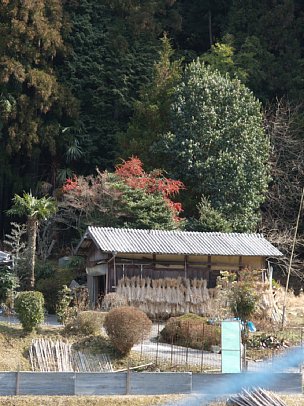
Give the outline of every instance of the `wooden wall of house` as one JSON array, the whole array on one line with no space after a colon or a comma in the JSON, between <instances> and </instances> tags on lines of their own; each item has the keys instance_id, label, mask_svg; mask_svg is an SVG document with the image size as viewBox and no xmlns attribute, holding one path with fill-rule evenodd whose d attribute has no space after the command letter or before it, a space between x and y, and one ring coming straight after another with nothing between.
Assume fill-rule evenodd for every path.
<instances>
[{"instance_id":1,"label":"wooden wall of house","mask_svg":"<svg viewBox=\"0 0 304 406\"><path fill-rule=\"evenodd\" d=\"M96 247L93 243L90 248L86 259L86 263L88 267L96 265L97 262L104 261L108 261L111 256L111 254L105 253L98 249Z\"/></svg>"},{"instance_id":2,"label":"wooden wall of house","mask_svg":"<svg viewBox=\"0 0 304 406\"><path fill-rule=\"evenodd\" d=\"M261 257L217 256L196 256L174 255L159 255L137 254L120 254L109 264L108 291L114 291L117 284L118 280L124 277L131 277L135 276L144 277L148 277L152 279L172 278L185 277L191 279L207 279L209 288L215 287L217 278L222 270L237 271L243 268L256 269L260 269L265 268L265 258Z\"/></svg>"},{"instance_id":3,"label":"wooden wall of house","mask_svg":"<svg viewBox=\"0 0 304 406\"><path fill-rule=\"evenodd\" d=\"M258 256L254 257L246 256L216 256L186 255L132 254L124 254L120 253L114 257L111 253L104 253L92 243L87 258L87 266L94 266L99 262L106 261L109 268L107 278L107 292L115 291L118 280L124 277L131 277L135 276L148 277L152 279L171 278L185 277L191 279L204 279L208 280L208 287L215 287L216 280L222 270L233 271L237 271L243 268L256 269L261 269L266 268L265 258Z\"/></svg>"}]
</instances>

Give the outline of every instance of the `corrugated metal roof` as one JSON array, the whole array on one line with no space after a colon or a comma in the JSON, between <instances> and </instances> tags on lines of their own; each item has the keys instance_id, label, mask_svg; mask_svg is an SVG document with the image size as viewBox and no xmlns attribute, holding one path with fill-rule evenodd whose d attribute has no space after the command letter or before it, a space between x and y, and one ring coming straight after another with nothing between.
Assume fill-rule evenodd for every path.
<instances>
[{"instance_id":1,"label":"corrugated metal roof","mask_svg":"<svg viewBox=\"0 0 304 406\"><path fill-rule=\"evenodd\" d=\"M88 229L78 248L83 247L87 239L92 239L95 243L103 252L134 253L159 254L209 255L244 256L280 256L284 255L260 234L234 233L206 232L195 232L152 230L110 228L96 227L90 226Z\"/></svg>"}]
</instances>

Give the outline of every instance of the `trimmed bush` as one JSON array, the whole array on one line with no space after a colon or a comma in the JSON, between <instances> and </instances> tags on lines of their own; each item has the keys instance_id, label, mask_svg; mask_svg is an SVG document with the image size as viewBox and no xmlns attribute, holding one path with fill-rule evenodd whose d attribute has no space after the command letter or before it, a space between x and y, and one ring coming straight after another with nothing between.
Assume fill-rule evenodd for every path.
<instances>
[{"instance_id":1,"label":"trimmed bush","mask_svg":"<svg viewBox=\"0 0 304 406\"><path fill-rule=\"evenodd\" d=\"M100 334L105 317L105 313L97 311L83 311L77 315L73 320L68 321L65 327L65 332L68 334L95 335Z\"/></svg>"},{"instance_id":2,"label":"trimmed bush","mask_svg":"<svg viewBox=\"0 0 304 406\"><path fill-rule=\"evenodd\" d=\"M150 334L152 323L145 313L134 307L125 306L112 309L105 318L104 327L115 349L122 355L127 355L133 346L141 341L141 339L145 338Z\"/></svg>"},{"instance_id":3,"label":"trimmed bush","mask_svg":"<svg viewBox=\"0 0 304 406\"><path fill-rule=\"evenodd\" d=\"M118 294L118 293L113 292L111 293L106 294L102 302L102 309L106 311L110 311L111 309L128 305L128 303L127 299L123 296Z\"/></svg>"},{"instance_id":4,"label":"trimmed bush","mask_svg":"<svg viewBox=\"0 0 304 406\"><path fill-rule=\"evenodd\" d=\"M25 331L30 332L34 330L38 325L44 321L44 298L41 292L35 291L25 291L18 294L15 300L15 310L24 330Z\"/></svg>"},{"instance_id":5,"label":"trimmed bush","mask_svg":"<svg viewBox=\"0 0 304 406\"><path fill-rule=\"evenodd\" d=\"M220 345L220 330L218 326L208 324L206 318L193 314L187 314L179 317L173 317L168 320L164 328L161 332L161 337L165 342L172 343L172 342L176 345L187 346L196 349L210 350L212 345Z\"/></svg>"}]
</instances>

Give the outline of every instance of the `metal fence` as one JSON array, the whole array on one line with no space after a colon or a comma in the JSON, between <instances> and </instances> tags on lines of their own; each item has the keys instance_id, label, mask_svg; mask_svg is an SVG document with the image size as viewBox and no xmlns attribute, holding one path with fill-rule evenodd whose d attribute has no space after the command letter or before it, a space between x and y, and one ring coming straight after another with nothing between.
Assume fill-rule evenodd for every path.
<instances>
[{"instance_id":1,"label":"metal fence","mask_svg":"<svg viewBox=\"0 0 304 406\"><path fill-rule=\"evenodd\" d=\"M132 348L139 353L142 360L147 360L155 364L160 367L165 366L173 371L184 370L191 370L197 372L209 371L210 372L221 372L220 336L220 326L200 331L199 333L190 328L190 322L187 327L185 322L183 327L185 331L183 336L167 334L165 339L161 332L165 326L165 322L155 322L153 325L152 336L148 339L143 339L140 344Z\"/></svg>"},{"instance_id":2,"label":"metal fence","mask_svg":"<svg viewBox=\"0 0 304 406\"><path fill-rule=\"evenodd\" d=\"M184 329L184 336L182 340L178 335L167 336L165 340L161 333L166 323L157 321L153 325L152 336L148 339L143 339L140 344L136 345L133 349L139 353L142 360L152 362L161 368L165 367L175 371L212 372L216 373L221 372L221 360L220 337L221 331L219 325L212 329L201 330L197 335L191 330L190 325ZM259 371L263 368L272 366L274 360L281 356L292 346L303 347L304 333L304 328L287 328L283 330L265 334L266 348L247 348L246 353L242 358L243 371ZM296 365L277 372L302 372L302 365ZM257 337L257 333L250 337ZM263 340L261 340L261 347L263 344Z\"/></svg>"}]
</instances>

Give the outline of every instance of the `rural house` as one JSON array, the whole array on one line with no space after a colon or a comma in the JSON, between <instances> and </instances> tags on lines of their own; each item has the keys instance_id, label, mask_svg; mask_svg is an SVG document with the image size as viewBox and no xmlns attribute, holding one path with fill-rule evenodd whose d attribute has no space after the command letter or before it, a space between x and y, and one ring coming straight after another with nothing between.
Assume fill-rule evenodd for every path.
<instances>
[{"instance_id":1,"label":"rural house","mask_svg":"<svg viewBox=\"0 0 304 406\"><path fill-rule=\"evenodd\" d=\"M269 269L268 262L269 258L279 257L283 254L260 234L207 232L167 231L161 230L127 229L95 227L91 226L87 230L77 248L77 254L86 256L86 269L90 303L93 305L107 293L117 291L120 281L127 279L148 280L148 284L156 288L152 281L161 280L190 280L204 281L205 287L209 289L215 287L217 278L222 270L237 271L244 268L253 269Z\"/></svg>"}]
</instances>

